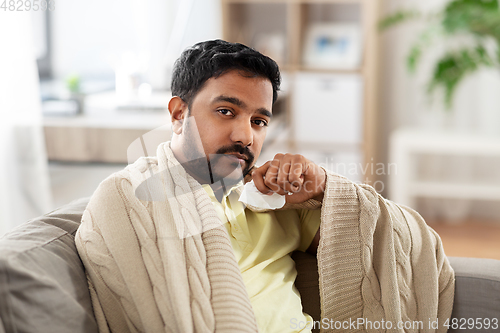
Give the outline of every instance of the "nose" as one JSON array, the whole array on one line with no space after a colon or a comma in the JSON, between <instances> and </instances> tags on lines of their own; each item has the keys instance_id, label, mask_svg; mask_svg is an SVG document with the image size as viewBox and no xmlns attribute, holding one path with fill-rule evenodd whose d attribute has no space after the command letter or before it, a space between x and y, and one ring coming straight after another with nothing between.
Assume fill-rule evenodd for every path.
<instances>
[{"instance_id":1,"label":"nose","mask_svg":"<svg viewBox=\"0 0 500 333\"><path fill-rule=\"evenodd\" d=\"M232 130L231 135L231 141L239 143L244 146L249 146L253 144L253 133L251 121L248 119L241 119L235 125Z\"/></svg>"}]
</instances>

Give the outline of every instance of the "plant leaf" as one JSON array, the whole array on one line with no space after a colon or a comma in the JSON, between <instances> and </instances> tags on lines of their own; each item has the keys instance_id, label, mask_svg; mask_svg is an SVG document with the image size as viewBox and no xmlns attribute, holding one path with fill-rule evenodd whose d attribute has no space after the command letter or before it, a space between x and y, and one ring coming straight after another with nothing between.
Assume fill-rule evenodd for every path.
<instances>
[{"instance_id":1,"label":"plant leaf","mask_svg":"<svg viewBox=\"0 0 500 333\"><path fill-rule=\"evenodd\" d=\"M443 12L443 17L442 24L444 28L448 33L453 34L463 32L472 33L478 36L485 36L500 37L500 13L497 0L455 0L448 3Z\"/></svg>"},{"instance_id":2,"label":"plant leaf","mask_svg":"<svg viewBox=\"0 0 500 333\"><path fill-rule=\"evenodd\" d=\"M432 79L428 87L428 92L430 93L434 92L437 88L443 88L445 95L445 102L447 109L451 109L453 97L459 82L467 75L475 71L482 66L489 66L493 65L493 62L486 50L482 45L478 45L471 49L467 48L452 52L447 53L443 58L439 60L435 67Z\"/></svg>"},{"instance_id":3,"label":"plant leaf","mask_svg":"<svg viewBox=\"0 0 500 333\"><path fill-rule=\"evenodd\" d=\"M388 16L381 20L378 25L380 31L386 30L388 28L406 21L413 19L419 18L421 17L421 13L415 10L403 10L395 12L395 13Z\"/></svg>"},{"instance_id":4,"label":"plant leaf","mask_svg":"<svg viewBox=\"0 0 500 333\"><path fill-rule=\"evenodd\" d=\"M416 41L411 48L409 53L407 57L407 68L410 73L414 73L418 64L422 57L424 49L429 47L432 44L433 40L442 35L442 29L434 24L430 24L424 31L420 33Z\"/></svg>"}]
</instances>

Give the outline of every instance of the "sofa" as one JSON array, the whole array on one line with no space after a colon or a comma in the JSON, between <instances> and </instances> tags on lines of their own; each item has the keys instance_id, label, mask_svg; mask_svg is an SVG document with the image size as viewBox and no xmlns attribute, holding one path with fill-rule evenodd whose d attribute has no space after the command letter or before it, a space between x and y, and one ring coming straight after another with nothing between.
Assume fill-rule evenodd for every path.
<instances>
[{"instance_id":1,"label":"sofa","mask_svg":"<svg viewBox=\"0 0 500 333\"><path fill-rule=\"evenodd\" d=\"M74 236L79 225L82 214L88 202L88 197L71 203L19 226L0 239L0 332L75 333L98 332L94 316L85 272L74 243ZM457 258L449 257L456 274L456 291L452 318L455 318L457 329L450 328L449 332L500 332L500 328L495 329L493 322L500 319L500 261L487 259ZM306 253L298 252L293 254L299 274L296 285L302 295L304 310L316 319L320 316L317 267L315 257ZM478 329L478 319L485 325L485 317L491 321L489 329ZM467 320L474 320L473 328L469 329Z\"/></svg>"}]
</instances>

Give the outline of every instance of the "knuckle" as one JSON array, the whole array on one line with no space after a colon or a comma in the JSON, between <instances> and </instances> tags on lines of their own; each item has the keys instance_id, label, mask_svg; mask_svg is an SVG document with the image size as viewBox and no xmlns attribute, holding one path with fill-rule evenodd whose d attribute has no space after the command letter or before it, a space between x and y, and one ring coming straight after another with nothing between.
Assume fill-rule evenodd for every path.
<instances>
[{"instance_id":1,"label":"knuckle","mask_svg":"<svg viewBox=\"0 0 500 333\"><path fill-rule=\"evenodd\" d=\"M300 154L295 154L293 155L292 155L295 160L303 160L304 158L304 156Z\"/></svg>"},{"instance_id":2,"label":"knuckle","mask_svg":"<svg viewBox=\"0 0 500 333\"><path fill-rule=\"evenodd\" d=\"M263 172L267 169L269 164L267 163L255 169L254 172L262 173Z\"/></svg>"},{"instance_id":3,"label":"knuckle","mask_svg":"<svg viewBox=\"0 0 500 333\"><path fill-rule=\"evenodd\" d=\"M274 181L270 178L266 178L265 180L264 178L264 184L269 187L270 186L274 185Z\"/></svg>"},{"instance_id":4,"label":"knuckle","mask_svg":"<svg viewBox=\"0 0 500 333\"><path fill-rule=\"evenodd\" d=\"M272 165L268 170L269 172L274 173L278 173L279 170L279 166L277 165Z\"/></svg>"},{"instance_id":5,"label":"knuckle","mask_svg":"<svg viewBox=\"0 0 500 333\"><path fill-rule=\"evenodd\" d=\"M285 175L281 174L280 174L277 179L278 184L282 184L286 183L287 178L286 177Z\"/></svg>"}]
</instances>

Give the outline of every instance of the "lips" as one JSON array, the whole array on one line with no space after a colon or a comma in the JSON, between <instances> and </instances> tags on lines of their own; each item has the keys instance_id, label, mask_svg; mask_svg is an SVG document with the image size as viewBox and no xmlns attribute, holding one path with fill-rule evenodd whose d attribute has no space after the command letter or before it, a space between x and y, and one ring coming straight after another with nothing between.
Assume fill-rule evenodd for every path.
<instances>
[{"instance_id":1,"label":"lips","mask_svg":"<svg viewBox=\"0 0 500 333\"><path fill-rule=\"evenodd\" d=\"M250 149L238 144L234 144L236 145L222 147L218 149L215 155L219 157L225 157L233 163L238 163L245 169L252 165L254 161L254 156Z\"/></svg>"},{"instance_id":2,"label":"lips","mask_svg":"<svg viewBox=\"0 0 500 333\"><path fill-rule=\"evenodd\" d=\"M248 157L246 155L237 153L227 153L224 155L230 155L228 156L232 157L246 161L248 160Z\"/></svg>"}]
</instances>

